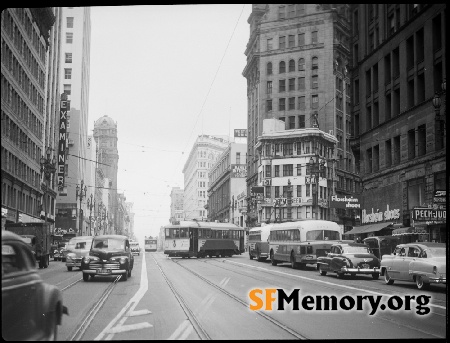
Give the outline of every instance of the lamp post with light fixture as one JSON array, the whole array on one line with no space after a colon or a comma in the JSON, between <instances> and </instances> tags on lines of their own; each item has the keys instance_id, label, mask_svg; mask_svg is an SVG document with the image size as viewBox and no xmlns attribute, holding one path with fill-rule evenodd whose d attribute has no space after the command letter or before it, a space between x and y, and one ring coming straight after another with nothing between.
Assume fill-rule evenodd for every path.
<instances>
[{"instance_id":1,"label":"lamp post with light fixture","mask_svg":"<svg viewBox=\"0 0 450 343\"><path fill-rule=\"evenodd\" d=\"M45 190L43 196L43 203L45 215L45 222L47 222L48 209L47 198L47 192L49 187L49 183L51 179L51 177L56 171L56 165L55 158L51 157L51 153L52 149L49 147L47 147L46 152L46 157L42 156L41 156L40 160L41 170L44 174L45 184Z\"/></svg>"},{"instance_id":2,"label":"lamp post with light fixture","mask_svg":"<svg viewBox=\"0 0 450 343\"><path fill-rule=\"evenodd\" d=\"M93 194L91 194L87 201L87 205L90 211L89 222L89 235L92 235L92 211L94 208L94 215L95 213L95 200L93 200Z\"/></svg>"},{"instance_id":3,"label":"lamp post with light fixture","mask_svg":"<svg viewBox=\"0 0 450 343\"><path fill-rule=\"evenodd\" d=\"M85 196L86 197L87 190L87 186L84 185L84 180L81 180L81 187L77 183L76 190L76 200L79 199L80 201L79 223L79 235L83 235L82 222L82 200Z\"/></svg>"}]
</instances>

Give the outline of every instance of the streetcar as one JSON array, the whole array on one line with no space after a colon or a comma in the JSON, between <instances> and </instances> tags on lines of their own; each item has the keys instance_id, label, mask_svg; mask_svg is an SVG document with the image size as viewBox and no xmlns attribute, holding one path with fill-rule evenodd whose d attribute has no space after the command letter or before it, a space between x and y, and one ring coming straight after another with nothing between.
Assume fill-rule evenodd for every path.
<instances>
[{"instance_id":1,"label":"streetcar","mask_svg":"<svg viewBox=\"0 0 450 343\"><path fill-rule=\"evenodd\" d=\"M332 221L322 220L307 219L298 221L272 224L270 228L269 243L269 254L272 265L277 265L278 263L289 262L292 268L302 268L309 264L315 264L318 257L327 255L333 244L342 239L342 231L338 224Z\"/></svg>"},{"instance_id":2,"label":"streetcar","mask_svg":"<svg viewBox=\"0 0 450 343\"><path fill-rule=\"evenodd\" d=\"M271 225L266 225L261 227L256 227L249 230L249 235L248 239L249 247L249 258L252 259L256 257L258 261L262 261L266 260L269 256L269 244L268 240L270 232Z\"/></svg>"},{"instance_id":3,"label":"streetcar","mask_svg":"<svg viewBox=\"0 0 450 343\"><path fill-rule=\"evenodd\" d=\"M146 252L153 252L157 251L157 239L147 238L146 236L145 241L144 248Z\"/></svg>"},{"instance_id":4,"label":"streetcar","mask_svg":"<svg viewBox=\"0 0 450 343\"><path fill-rule=\"evenodd\" d=\"M186 221L182 221L175 225L171 224L164 227L165 236L164 253L170 257L193 257L202 258L208 256L224 257L239 254L245 251L244 240L245 234L244 229L234 224L229 223Z\"/></svg>"}]
</instances>

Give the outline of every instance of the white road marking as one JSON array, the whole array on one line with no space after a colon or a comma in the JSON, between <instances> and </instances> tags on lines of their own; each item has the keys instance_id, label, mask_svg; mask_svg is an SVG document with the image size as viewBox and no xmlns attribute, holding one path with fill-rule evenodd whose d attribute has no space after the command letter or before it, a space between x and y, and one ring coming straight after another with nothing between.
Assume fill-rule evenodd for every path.
<instances>
[{"instance_id":1,"label":"white road marking","mask_svg":"<svg viewBox=\"0 0 450 343\"><path fill-rule=\"evenodd\" d=\"M151 314L152 312L146 309L142 310L134 311L129 311L127 314L128 317L138 316L142 315Z\"/></svg>"},{"instance_id":2,"label":"white road marking","mask_svg":"<svg viewBox=\"0 0 450 343\"><path fill-rule=\"evenodd\" d=\"M138 323L134 324L117 326L108 331L108 334L113 334L125 332L135 330L142 329L150 327L153 327L153 325L152 325L147 322L141 322L143 323Z\"/></svg>"},{"instance_id":3,"label":"white road marking","mask_svg":"<svg viewBox=\"0 0 450 343\"><path fill-rule=\"evenodd\" d=\"M145 253L143 253L141 272L141 280L140 287L136 293L109 324L106 327L94 340L101 340L108 333L107 341L113 338L114 333L110 333L113 327L121 317L122 318L125 314L128 309L128 313L133 313L134 309L148 290L147 268L146 267ZM144 323L138 323L141 324L152 325L146 322Z\"/></svg>"},{"instance_id":4,"label":"white road marking","mask_svg":"<svg viewBox=\"0 0 450 343\"><path fill-rule=\"evenodd\" d=\"M190 324L189 319L188 321L187 319L183 321L173 333L167 340L173 340L177 339L177 337L183 333L183 332Z\"/></svg>"},{"instance_id":5,"label":"white road marking","mask_svg":"<svg viewBox=\"0 0 450 343\"><path fill-rule=\"evenodd\" d=\"M358 288L350 286L337 284L325 281L310 278L303 276L291 274L266 268L253 266L246 264L232 261L228 260L227 262L248 267L276 273L285 275L298 278L325 284L335 287L339 287L348 289L352 290L361 291L377 295L385 296L389 296L389 295L382 293L377 292ZM437 308L446 309L446 307L438 305L432 304L431 303L426 306L436 307Z\"/></svg>"}]
</instances>

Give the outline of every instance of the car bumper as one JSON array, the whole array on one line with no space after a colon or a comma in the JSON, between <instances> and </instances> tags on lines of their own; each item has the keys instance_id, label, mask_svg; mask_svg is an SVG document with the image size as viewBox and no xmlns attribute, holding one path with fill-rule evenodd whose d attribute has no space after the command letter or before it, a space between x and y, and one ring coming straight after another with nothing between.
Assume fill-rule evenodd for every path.
<instances>
[{"instance_id":1,"label":"car bumper","mask_svg":"<svg viewBox=\"0 0 450 343\"><path fill-rule=\"evenodd\" d=\"M342 267L340 271L342 272L349 273L372 274L375 273L380 273L380 269L379 267L369 268L354 268Z\"/></svg>"},{"instance_id":2,"label":"car bumper","mask_svg":"<svg viewBox=\"0 0 450 343\"><path fill-rule=\"evenodd\" d=\"M81 261L67 261L67 258L66 261L66 266L69 267L81 267Z\"/></svg>"},{"instance_id":3,"label":"car bumper","mask_svg":"<svg viewBox=\"0 0 450 343\"><path fill-rule=\"evenodd\" d=\"M140 251L132 251L132 255L140 255Z\"/></svg>"},{"instance_id":4,"label":"car bumper","mask_svg":"<svg viewBox=\"0 0 450 343\"><path fill-rule=\"evenodd\" d=\"M428 277L429 282L432 283L437 283L446 284L446 278L438 277L440 278L436 277Z\"/></svg>"},{"instance_id":5,"label":"car bumper","mask_svg":"<svg viewBox=\"0 0 450 343\"><path fill-rule=\"evenodd\" d=\"M113 269L111 270L107 269L107 272L101 272L97 270L87 269L89 270L82 270L83 273L93 275L101 275L105 276L112 275L120 275L125 273L128 271L125 269Z\"/></svg>"}]
</instances>

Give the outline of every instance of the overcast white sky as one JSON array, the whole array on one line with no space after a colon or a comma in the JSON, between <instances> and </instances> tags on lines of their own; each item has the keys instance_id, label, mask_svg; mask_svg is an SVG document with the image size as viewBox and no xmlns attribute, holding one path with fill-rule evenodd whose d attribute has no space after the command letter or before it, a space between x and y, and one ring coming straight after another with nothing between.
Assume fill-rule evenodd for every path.
<instances>
[{"instance_id":1,"label":"overcast white sky","mask_svg":"<svg viewBox=\"0 0 450 343\"><path fill-rule=\"evenodd\" d=\"M92 133L94 121L106 114L118 123L118 146L119 156L118 189L125 194L127 201L134 203L136 237L141 238L145 235L157 235L161 226L168 224L170 215L170 194L172 187L184 188L183 167L195 140L199 134L222 135L232 135L233 129L245 129L247 125L246 79L241 75L246 63L245 51L250 29L247 20L251 12L251 4L208 5L91 7L90 101L89 106L89 132Z\"/></svg>"}]
</instances>

